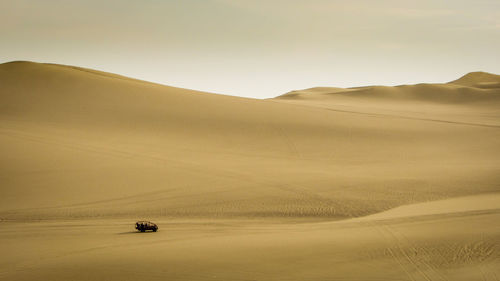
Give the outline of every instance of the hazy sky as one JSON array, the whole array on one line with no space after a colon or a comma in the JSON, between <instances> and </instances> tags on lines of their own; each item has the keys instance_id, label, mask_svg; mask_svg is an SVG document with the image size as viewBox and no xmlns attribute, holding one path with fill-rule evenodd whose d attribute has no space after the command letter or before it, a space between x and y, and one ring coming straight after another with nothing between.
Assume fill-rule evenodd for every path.
<instances>
[{"instance_id":1,"label":"hazy sky","mask_svg":"<svg viewBox=\"0 0 500 281\"><path fill-rule=\"evenodd\" d=\"M333 86L344 87L377 84L389 85L424 82L443 82L455 79L468 72L480 70L500 74L500 0L411 0L357 0L345 1L309 0L305 1L287 0L180 0L102 1L40 0L36 1L14 0L0 0L0 62L27 60L75 65L102 70L169 85L232 95L263 98L276 96L291 90L319 86Z\"/></svg>"}]
</instances>

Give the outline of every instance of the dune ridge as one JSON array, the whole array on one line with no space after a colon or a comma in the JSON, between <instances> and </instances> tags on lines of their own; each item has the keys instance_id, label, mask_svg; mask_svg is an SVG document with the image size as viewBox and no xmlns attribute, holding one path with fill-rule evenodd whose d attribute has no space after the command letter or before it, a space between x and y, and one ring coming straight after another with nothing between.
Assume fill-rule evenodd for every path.
<instances>
[{"instance_id":1,"label":"dune ridge","mask_svg":"<svg viewBox=\"0 0 500 281\"><path fill-rule=\"evenodd\" d=\"M448 103L455 104L493 101L498 103L500 95L500 75L483 72L471 72L456 80L443 84L430 84L424 83L413 85L385 86L370 86L349 88L319 87L301 90L297 90L286 93L275 98L276 99L304 99L319 100L341 96L345 96L363 98L400 100L423 101L439 103Z\"/></svg>"},{"instance_id":2,"label":"dune ridge","mask_svg":"<svg viewBox=\"0 0 500 281\"><path fill-rule=\"evenodd\" d=\"M497 85L497 89L500 82L500 75L484 72L479 71L475 72L471 72L467 74L456 80L450 82L447 84L455 84L465 86L475 87L482 88L484 84L492 83L492 85Z\"/></svg>"},{"instance_id":3,"label":"dune ridge","mask_svg":"<svg viewBox=\"0 0 500 281\"><path fill-rule=\"evenodd\" d=\"M498 109L500 105L500 88L497 75L481 72L474 72L465 75L461 78L451 82L442 84L433 84L423 83L414 85L386 86L369 86L343 89L324 87L293 91L277 97L271 100L291 104L297 104L342 112L348 112L360 114L368 114L398 118L404 118L465 125L495 127L499 126L500 114Z\"/></svg>"}]
</instances>

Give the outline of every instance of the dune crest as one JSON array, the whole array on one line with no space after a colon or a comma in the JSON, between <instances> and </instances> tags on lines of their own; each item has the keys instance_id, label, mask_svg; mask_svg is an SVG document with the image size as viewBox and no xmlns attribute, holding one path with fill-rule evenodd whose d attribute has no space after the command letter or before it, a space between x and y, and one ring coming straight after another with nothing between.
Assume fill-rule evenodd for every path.
<instances>
[{"instance_id":1,"label":"dune crest","mask_svg":"<svg viewBox=\"0 0 500 281\"><path fill-rule=\"evenodd\" d=\"M445 84L429 84L425 83L413 85L385 86L370 86L350 88L319 87L301 90L296 90L279 96L274 99L304 99L319 100L331 98L338 98L343 96L369 98L384 98L399 101L422 101L438 103L463 103L493 101L498 103L500 98L500 75L483 72L471 72L458 79Z\"/></svg>"},{"instance_id":2,"label":"dune crest","mask_svg":"<svg viewBox=\"0 0 500 281\"><path fill-rule=\"evenodd\" d=\"M372 86L349 88L332 88L324 87L293 91L272 99L278 102L313 107L340 112L347 112L359 114L367 114L398 118L402 118L478 126L485 126L496 127L500 126L500 114L498 110L500 99L499 75L480 72L476 72L468 74L457 80L444 84L432 84L424 83L413 85L387 86Z\"/></svg>"},{"instance_id":3,"label":"dune crest","mask_svg":"<svg viewBox=\"0 0 500 281\"><path fill-rule=\"evenodd\" d=\"M489 84L494 85L499 85L500 81L500 75L492 74L493 73L482 72L478 71L480 72L471 72L467 74L456 80L449 82L449 84L454 84L473 87L476 87L483 88L480 86Z\"/></svg>"}]
</instances>

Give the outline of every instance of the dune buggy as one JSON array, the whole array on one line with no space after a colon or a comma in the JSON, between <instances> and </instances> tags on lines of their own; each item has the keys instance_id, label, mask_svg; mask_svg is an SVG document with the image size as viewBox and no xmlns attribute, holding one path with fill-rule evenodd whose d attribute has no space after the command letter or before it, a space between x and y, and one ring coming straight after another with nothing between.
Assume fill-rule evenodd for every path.
<instances>
[{"instance_id":1,"label":"dune buggy","mask_svg":"<svg viewBox=\"0 0 500 281\"><path fill-rule=\"evenodd\" d=\"M146 230L151 230L154 232L156 232L158 230L158 226L155 223L147 221L138 221L137 223L136 221L135 227L138 231L143 232L148 231Z\"/></svg>"}]
</instances>

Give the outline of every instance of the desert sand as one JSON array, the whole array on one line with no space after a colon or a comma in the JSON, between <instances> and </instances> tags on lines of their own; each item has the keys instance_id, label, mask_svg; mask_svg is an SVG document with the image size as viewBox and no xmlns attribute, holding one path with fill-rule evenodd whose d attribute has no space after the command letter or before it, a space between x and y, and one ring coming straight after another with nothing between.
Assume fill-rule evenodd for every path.
<instances>
[{"instance_id":1,"label":"desert sand","mask_svg":"<svg viewBox=\"0 0 500 281\"><path fill-rule=\"evenodd\" d=\"M267 100L249 99L171 87L78 67L28 62L12 62L0 65L0 252L0 280L255 280L500 280L500 76L474 71L450 83L348 88L322 87L295 91ZM139 233L133 230L135 221L145 219L159 223L160 231L156 233Z\"/></svg>"}]
</instances>

